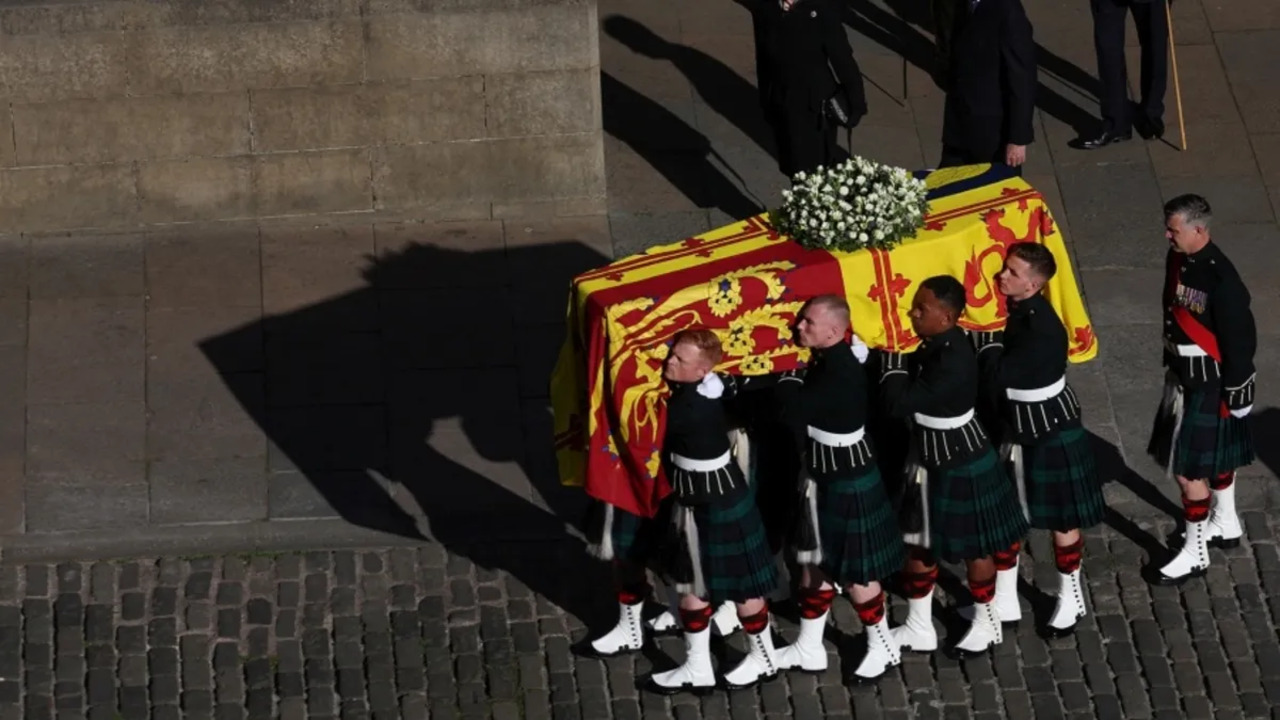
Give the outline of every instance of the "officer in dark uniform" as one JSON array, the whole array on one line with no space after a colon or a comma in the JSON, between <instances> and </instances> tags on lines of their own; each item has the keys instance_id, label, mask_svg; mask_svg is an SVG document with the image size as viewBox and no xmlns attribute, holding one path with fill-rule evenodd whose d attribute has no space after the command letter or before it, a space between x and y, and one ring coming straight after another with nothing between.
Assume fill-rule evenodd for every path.
<instances>
[{"instance_id":1,"label":"officer in dark uniform","mask_svg":"<svg viewBox=\"0 0 1280 720\"><path fill-rule=\"evenodd\" d=\"M837 144L837 125L824 113L824 105L839 92L847 108L850 126L855 125L867 112L863 80L845 31L840 4L832 0L750 0L753 18L759 96L766 119L774 131L781 171L789 177L843 161L846 157Z\"/></svg>"},{"instance_id":2,"label":"officer in dark uniform","mask_svg":"<svg viewBox=\"0 0 1280 720\"><path fill-rule=\"evenodd\" d=\"M1062 636L1074 631L1077 620L1085 615L1081 574L1082 537L1079 530L1097 525L1104 519L1105 503L1089 437L1082 425L1079 401L1065 378L1069 338L1060 317L1041 291L1057 271L1053 254L1042 244L1025 242L1010 246L1002 271L996 276L998 288L1008 301L1008 319L1003 332L974 333L985 393L993 396L1000 418L992 427L1001 436L1001 455L1007 459L1031 527L1052 531L1059 582L1057 605L1045 628L1048 635ZM1017 595L1019 549L1018 545L995 555L997 570L996 609L1003 623L1017 621L1022 616Z\"/></svg>"},{"instance_id":3,"label":"officer in dark uniform","mask_svg":"<svg viewBox=\"0 0 1280 720\"><path fill-rule=\"evenodd\" d=\"M1033 120L1037 82L1037 65L1033 31L1020 0L971 0L957 11L950 42L950 75L946 98L940 167L982 163L1000 163L1019 168L1025 160L1026 148L1034 139Z\"/></svg>"},{"instance_id":4,"label":"officer in dark uniform","mask_svg":"<svg viewBox=\"0 0 1280 720\"><path fill-rule=\"evenodd\" d=\"M1094 21L1094 37L1101 88L1100 100L1103 128L1098 136L1084 141L1080 146L1085 149L1096 149L1113 143L1131 139L1134 126L1143 138L1162 137L1165 129L1163 117L1167 75L1167 50L1168 32L1165 0L1090 0ZM1127 11L1133 15L1141 48L1140 97L1136 117L1129 102L1124 27Z\"/></svg>"},{"instance_id":5,"label":"officer in dark uniform","mask_svg":"<svg viewBox=\"0 0 1280 720\"><path fill-rule=\"evenodd\" d=\"M729 437L730 424L725 410L726 382L711 371L723 356L720 339L709 329L693 329L676 333L664 367L664 377L672 391L668 401L663 450L675 501L671 512L673 532L666 542L669 555L664 570L681 595L680 612L687 658L678 668L653 674L646 685L653 691L668 694L686 690L705 691L718 684L711 663L709 626L716 606L726 601L734 602L750 648L748 655L722 678L728 687L746 687L777 674L766 596L775 590L779 578L754 497L740 466L734 459Z\"/></svg>"},{"instance_id":6,"label":"officer in dark uniform","mask_svg":"<svg viewBox=\"0 0 1280 720\"><path fill-rule=\"evenodd\" d=\"M953 650L959 655L979 654L1002 642L1002 626L993 604L996 580L993 554L1024 538L1028 528L1013 485L1009 482L986 433L974 414L980 373L972 345L957 323L966 306L964 287L954 277L935 276L920 283L909 316L922 345L912 354L883 353L882 393L892 416L912 424L913 457L902 503L902 524L910 554L903 577L909 608L906 622L892 631L901 649L927 653L937 648L937 635L932 622L932 601L939 559L966 564L970 591L975 601L972 625Z\"/></svg>"},{"instance_id":7,"label":"officer in dark uniform","mask_svg":"<svg viewBox=\"0 0 1280 720\"><path fill-rule=\"evenodd\" d=\"M822 639L838 584L846 589L867 632L867 653L853 673L853 682L872 681L900 662L901 656L889 630L881 581L900 570L905 558L901 533L878 467L866 426L869 403L867 374L862 365L870 350L855 337L852 344L844 340L850 326L849 306L843 297L827 294L810 300L799 314L796 330L799 344L812 352L812 360L804 371L785 374L776 385L784 415L805 451L799 527L795 541L796 559L805 567L799 593L800 635L794 644L778 649L778 667L813 672L826 671L828 658Z\"/></svg>"},{"instance_id":8,"label":"officer in dark uniform","mask_svg":"<svg viewBox=\"0 0 1280 720\"><path fill-rule=\"evenodd\" d=\"M1166 380L1164 397L1155 421L1148 451L1176 477L1181 487L1186 531L1182 548L1154 577L1157 584L1172 585L1205 573L1210 562L1206 547L1211 543L1233 548L1244 534L1235 509L1234 471L1253 462L1255 454L1246 419L1254 402L1256 327L1250 307L1250 295L1236 269L1210 237L1211 209L1204 197L1188 194L1171 199L1165 206L1166 235L1171 245L1166 262L1166 285L1163 293Z\"/></svg>"}]
</instances>

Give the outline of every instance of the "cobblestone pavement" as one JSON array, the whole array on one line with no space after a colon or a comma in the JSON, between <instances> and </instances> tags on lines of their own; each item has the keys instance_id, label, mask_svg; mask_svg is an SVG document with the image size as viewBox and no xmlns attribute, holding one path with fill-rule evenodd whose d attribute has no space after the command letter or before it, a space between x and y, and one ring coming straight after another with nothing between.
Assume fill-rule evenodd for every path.
<instances>
[{"instance_id":1,"label":"cobblestone pavement","mask_svg":"<svg viewBox=\"0 0 1280 720\"><path fill-rule=\"evenodd\" d=\"M1045 642L1035 635L1028 620L989 657L957 663L940 654L911 656L876 687L849 690L841 673L861 653L857 620L846 601L836 602L836 628L827 633L832 668L820 676L790 675L748 691L668 699L637 691L638 680L683 658L678 638L663 638L640 655L604 661L576 658L570 647L587 633L583 618L599 632L614 620L606 575L571 542L515 545L453 554L434 544L413 548L4 567L0 574L0 718L469 718L818 718L1280 718L1280 601L1280 557L1276 523L1259 513L1244 514L1249 541L1236 550L1214 553L1209 576L1180 588L1149 588L1136 572L1151 544L1173 525L1128 524L1121 533L1109 527L1088 535L1085 571L1093 611L1073 638ZM470 558L492 565L495 558L560 574L556 604L505 572L488 569ZM1053 600L1024 584L1022 594L1026 618L1047 616ZM741 635L712 648L722 668L742 655ZM776 628L789 639L795 636L794 609L780 601ZM1051 559L1038 565L1023 553L1024 581L1052 574ZM952 612L937 613L952 642L961 629ZM955 598L960 581L943 577L944 598ZM1048 559L1046 540L1038 537L1031 550ZM906 610L895 600L895 619Z\"/></svg>"}]
</instances>

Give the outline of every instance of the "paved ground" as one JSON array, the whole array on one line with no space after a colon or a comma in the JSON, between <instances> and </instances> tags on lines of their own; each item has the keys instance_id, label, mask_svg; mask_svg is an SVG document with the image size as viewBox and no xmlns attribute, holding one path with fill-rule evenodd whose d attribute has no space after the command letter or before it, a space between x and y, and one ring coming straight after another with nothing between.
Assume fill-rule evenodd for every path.
<instances>
[{"instance_id":1,"label":"paved ground","mask_svg":"<svg viewBox=\"0 0 1280 720\"><path fill-rule=\"evenodd\" d=\"M781 184L755 104L749 21L730 1L603 0L601 45L611 206L608 218L425 225L406 219L335 219L179 228L157 233L0 239L0 393L0 451L0 528L7 557L93 557L131 537L169 545L322 547L359 540L396 549L0 567L0 718L19 717L614 717L1280 717L1280 537L1269 510L1280 500L1280 455L1271 441L1239 483L1249 540L1241 549L1215 554L1211 575L1180 590L1148 589L1134 570L1160 550L1178 511L1172 488L1142 453L1156 387L1161 200L1192 188L1208 196L1219 213L1215 233L1253 288L1261 333L1256 435L1280 438L1280 359L1273 317L1280 311L1280 114L1269 68L1280 67L1280 4L1178 0L1175 19L1190 150L1137 141L1088 154L1066 145L1098 115L1087 3L1029 2L1041 49L1040 109L1027 177L1047 194L1070 239L1102 347L1100 359L1071 373L1106 463L1111 513L1090 537L1085 567L1094 614L1074 639L1043 643L1024 628L988 661L913 658L877 689L844 690L839 663L825 676L789 678L751 692L669 701L637 694L635 679L681 655L676 641L634 660L577 661L568 646L613 619L603 571L566 530L580 498L555 488L544 383L560 339L565 278L606 259L707 229L776 201ZM853 138L854 149L910 168L937 159L941 96L928 78L929 36L918 2L851 0L849 19L872 110ZM833 641L858 630L847 604L841 601ZM1050 563L1027 562L1027 579L1049 588ZM1025 588L1026 610L1047 613L1048 597ZM779 630L794 638L792 611L783 603ZM739 637L717 652L730 663L743 648ZM1170 88L1170 138L1178 131ZM1042 536L1031 555L1048 559Z\"/></svg>"}]
</instances>

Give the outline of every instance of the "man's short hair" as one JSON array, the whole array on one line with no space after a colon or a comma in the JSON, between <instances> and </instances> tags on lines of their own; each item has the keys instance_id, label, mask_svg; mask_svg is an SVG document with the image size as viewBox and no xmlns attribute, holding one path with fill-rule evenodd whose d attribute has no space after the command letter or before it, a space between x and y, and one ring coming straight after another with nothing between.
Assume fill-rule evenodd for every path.
<instances>
[{"instance_id":1,"label":"man's short hair","mask_svg":"<svg viewBox=\"0 0 1280 720\"><path fill-rule=\"evenodd\" d=\"M1007 253L1007 257L1015 257L1027 263L1033 272L1046 282L1054 277L1056 273L1056 261L1051 251L1042 244L1030 242L1020 242L1011 245Z\"/></svg>"},{"instance_id":2,"label":"man's short hair","mask_svg":"<svg viewBox=\"0 0 1280 720\"><path fill-rule=\"evenodd\" d=\"M705 328L696 328L679 331L673 336L672 349L682 343L688 343L693 345L699 350L700 354L714 366L719 363L723 355L723 348L720 338L712 331Z\"/></svg>"},{"instance_id":3,"label":"man's short hair","mask_svg":"<svg viewBox=\"0 0 1280 720\"><path fill-rule=\"evenodd\" d=\"M955 312L957 319L962 315L967 305L965 290L963 286L955 277L945 275L931 277L921 282L921 288L927 288L933 293L935 297L947 307Z\"/></svg>"},{"instance_id":4,"label":"man's short hair","mask_svg":"<svg viewBox=\"0 0 1280 720\"><path fill-rule=\"evenodd\" d=\"M822 307L836 314L838 319L846 326L849 324L851 315L849 306L847 301L844 297L834 294L824 294L812 298L809 302L810 306L815 307Z\"/></svg>"},{"instance_id":5,"label":"man's short hair","mask_svg":"<svg viewBox=\"0 0 1280 720\"><path fill-rule=\"evenodd\" d=\"M1181 215L1185 223L1189 224L1198 225L1203 228L1208 229L1212 219L1212 210L1207 200L1203 197L1196 194L1185 194L1173 198L1164 205L1164 214L1166 221L1175 215Z\"/></svg>"}]
</instances>

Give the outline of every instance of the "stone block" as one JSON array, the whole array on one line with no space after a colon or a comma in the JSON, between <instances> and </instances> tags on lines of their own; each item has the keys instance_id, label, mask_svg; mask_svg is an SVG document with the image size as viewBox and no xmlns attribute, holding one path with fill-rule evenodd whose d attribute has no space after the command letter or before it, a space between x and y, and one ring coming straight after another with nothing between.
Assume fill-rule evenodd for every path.
<instances>
[{"instance_id":1,"label":"stone block","mask_svg":"<svg viewBox=\"0 0 1280 720\"><path fill-rule=\"evenodd\" d=\"M164 371L210 367L220 374L260 371L264 368L262 315L259 308L216 305L175 308L151 306L147 312L147 360L149 368Z\"/></svg>"},{"instance_id":2,"label":"stone block","mask_svg":"<svg viewBox=\"0 0 1280 720\"><path fill-rule=\"evenodd\" d=\"M149 308L191 307L219 305L261 309L262 299L262 277L257 224L245 223L206 227L183 227L162 230L146 235L146 278Z\"/></svg>"},{"instance_id":3,"label":"stone block","mask_svg":"<svg viewBox=\"0 0 1280 720\"><path fill-rule=\"evenodd\" d=\"M207 460L171 460L152 462L150 466L151 510L150 521L156 524L182 524L263 520L267 519L267 486L265 474L266 462L262 456L245 458L223 458Z\"/></svg>"},{"instance_id":4,"label":"stone block","mask_svg":"<svg viewBox=\"0 0 1280 720\"><path fill-rule=\"evenodd\" d=\"M28 316L28 303L25 298L0 296L0 347L25 347L27 342Z\"/></svg>"},{"instance_id":5,"label":"stone block","mask_svg":"<svg viewBox=\"0 0 1280 720\"><path fill-rule=\"evenodd\" d=\"M1088 295L1092 320L1096 326L1130 325L1146 325L1161 323L1160 299L1164 281L1164 270L1131 268L1119 269L1089 269L1080 272L1080 280ZM1150 330L1158 335L1158 328Z\"/></svg>"},{"instance_id":6,"label":"stone block","mask_svg":"<svg viewBox=\"0 0 1280 720\"><path fill-rule=\"evenodd\" d=\"M145 406L139 401L107 403L29 404L28 409L27 450L27 473L31 487L47 484L108 487L144 481L145 435Z\"/></svg>"},{"instance_id":7,"label":"stone block","mask_svg":"<svg viewBox=\"0 0 1280 720\"><path fill-rule=\"evenodd\" d=\"M111 529L136 530L146 526L148 517L149 487L144 481L130 484L119 483L107 486L64 484L33 484L28 488L26 496L26 533L65 532ZM139 462L137 478L142 479L142 467Z\"/></svg>"},{"instance_id":8,"label":"stone block","mask_svg":"<svg viewBox=\"0 0 1280 720\"><path fill-rule=\"evenodd\" d=\"M533 73L493 74L483 78L488 135L492 137L586 133L601 127L599 73L594 67Z\"/></svg>"},{"instance_id":9,"label":"stone block","mask_svg":"<svg viewBox=\"0 0 1280 720\"><path fill-rule=\"evenodd\" d=\"M381 223L374 226L374 236L377 249L377 262L365 276L378 290L408 290L453 287L500 286L509 282L501 221L485 221L426 223L419 222Z\"/></svg>"},{"instance_id":10,"label":"stone block","mask_svg":"<svg viewBox=\"0 0 1280 720\"><path fill-rule=\"evenodd\" d=\"M32 236L30 297L34 299L56 299L114 297L140 297L144 294L143 249L141 236L134 234L108 235L65 235Z\"/></svg>"},{"instance_id":11,"label":"stone block","mask_svg":"<svg viewBox=\"0 0 1280 720\"><path fill-rule=\"evenodd\" d=\"M1257 161L1265 184L1273 190L1280 189L1280 133L1273 133L1269 134L1253 134L1251 139Z\"/></svg>"},{"instance_id":12,"label":"stone block","mask_svg":"<svg viewBox=\"0 0 1280 720\"><path fill-rule=\"evenodd\" d=\"M401 144L479 138L485 136L485 81L479 75L361 85L255 91L253 100L255 149L261 151L298 150L378 144Z\"/></svg>"},{"instance_id":13,"label":"stone block","mask_svg":"<svg viewBox=\"0 0 1280 720\"><path fill-rule=\"evenodd\" d=\"M251 217L256 214L257 199L254 193L252 159L246 157L196 158L139 163L138 190L141 218L150 223L222 220Z\"/></svg>"},{"instance_id":14,"label":"stone block","mask_svg":"<svg viewBox=\"0 0 1280 720\"><path fill-rule=\"evenodd\" d=\"M0 406L0 463L8 462L15 463L21 468L26 450L25 428L26 366L26 355L25 348L16 345L0 346L0 397L6 398L6 402Z\"/></svg>"},{"instance_id":15,"label":"stone block","mask_svg":"<svg viewBox=\"0 0 1280 720\"><path fill-rule=\"evenodd\" d=\"M248 93L241 91L223 94L76 100L13 106L13 135L17 162L24 165L41 165L116 162L155 158L232 155L249 152L249 108Z\"/></svg>"},{"instance_id":16,"label":"stone block","mask_svg":"<svg viewBox=\"0 0 1280 720\"><path fill-rule=\"evenodd\" d=\"M355 17L359 15L361 0L288 0L284 2L262 2L258 0L204 0L197 3L172 2L164 3L155 24L172 25L229 25L243 23L293 22Z\"/></svg>"},{"instance_id":17,"label":"stone block","mask_svg":"<svg viewBox=\"0 0 1280 720\"><path fill-rule=\"evenodd\" d=\"M13 126L11 113L0 113L0 148L0 167L9 167L16 164L16 156L13 138Z\"/></svg>"},{"instance_id":18,"label":"stone block","mask_svg":"<svg viewBox=\"0 0 1280 720\"><path fill-rule=\"evenodd\" d=\"M1280 7L1267 3L1263 3L1255 5L1235 3L1230 0L1203 0L1203 11L1213 32L1242 31L1252 31L1266 29L1280 29Z\"/></svg>"},{"instance_id":19,"label":"stone block","mask_svg":"<svg viewBox=\"0 0 1280 720\"><path fill-rule=\"evenodd\" d=\"M181 461L226 458L265 457L266 443L262 424L265 420L264 381L262 374L249 373L220 376L207 367L184 368L149 369L147 381L148 391L148 413L146 433L149 460Z\"/></svg>"},{"instance_id":20,"label":"stone block","mask_svg":"<svg viewBox=\"0 0 1280 720\"><path fill-rule=\"evenodd\" d=\"M365 23L367 57L366 72L369 80L400 79L485 73L509 73L572 68L591 68L598 64L595 19L591 3L513 6L484 12L446 11L368 16Z\"/></svg>"},{"instance_id":21,"label":"stone block","mask_svg":"<svg viewBox=\"0 0 1280 720\"><path fill-rule=\"evenodd\" d=\"M142 297L59 300L33 300L30 305L28 401L33 403L114 402L141 402L143 398L144 309Z\"/></svg>"},{"instance_id":22,"label":"stone block","mask_svg":"<svg viewBox=\"0 0 1280 720\"><path fill-rule=\"evenodd\" d=\"M29 239L21 235L0 235L0 298L17 298L26 299L28 295L29 279Z\"/></svg>"},{"instance_id":23,"label":"stone block","mask_svg":"<svg viewBox=\"0 0 1280 720\"><path fill-rule=\"evenodd\" d=\"M1280 131L1280 100L1276 97L1270 71L1265 69L1280 66L1280 27L1267 30L1252 30L1245 32L1216 34L1216 39L1232 92L1249 131L1255 133Z\"/></svg>"},{"instance_id":24,"label":"stone block","mask_svg":"<svg viewBox=\"0 0 1280 720\"><path fill-rule=\"evenodd\" d=\"M1196 193L1208 199L1212 207L1217 222L1243 223L1267 223L1275 219L1267 189L1256 174L1239 176L1174 176L1160 179L1160 184L1163 197L1167 200L1185 193Z\"/></svg>"},{"instance_id":25,"label":"stone block","mask_svg":"<svg viewBox=\"0 0 1280 720\"><path fill-rule=\"evenodd\" d=\"M363 471L369 469L379 470L387 467L387 448L388 442L385 407L364 405L360 406L324 406L273 408L268 416L269 467L272 472L296 470L308 473L334 471Z\"/></svg>"},{"instance_id":26,"label":"stone block","mask_svg":"<svg viewBox=\"0 0 1280 720\"><path fill-rule=\"evenodd\" d=\"M489 169L496 173L490 180L495 197L505 201L559 197L605 196L605 173L600 133L583 134L518 138L494 141L490 147Z\"/></svg>"},{"instance_id":27,"label":"stone block","mask_svg":"<svg viewBox=\"0 0 1280 720\"><path fill-rule=\"evenodd\" d=\"M81 97L105 97L125 94L128 71L126 64L127 37L117 33L82 33L52 36L9 36L0 48L0 95L18 103Z\"/></svg>"},{"instance_id":28,"label":"stone block","mask_svg":"<svg viewBox=\"0 0 1280 720\"><path fill-rule=\"evenodd\" d=\"M393 148L379 148L372 151L373 184L376 209L398 209L442 203L459 205L483 203L486 215L495 194L490 191L491 181L485 177L489 169L490 141L474 142L435 143ZM467 173L449 173L445 168L473 168Z\"/></svg>"},{"instance_id":29,"label":"stone block","mask_svg":"<svg viewBox=\"0 0 1280 720\"><path fill-rule=\"evenodd\" d=\"M1063 205L1072 231L1071 244L1075 250L1079 269L1114 267L1162 268L1167 247L1161 238L1164 225L1162 215L1163 199L1156 179L1147 165L1121 163L1081 164L1059 169L1058 176Z\"/></svg>"},{"instance_id":30,"label":"stone block","mask_svg":"<svg viewBox=\"0 0 1280 720\"><path fill-rule=\"evenodd\" d=\"M132 36L128 51L129 91L135 95L233 91L274 87L299 87L359 82L362 78L362 33L360 23L353 21L318 21L292 23L178 27L155 30Z\"/></svg>"},{"instance_id":31,"label":"stone block","mask_svg":"<svg viewBox=\"0 0 1280 720\"><path fill-rule=\"evenodd\" d=\"M517 220L588 216L605 216L608 207L607 198L603 196L585 196L577 198L566 198L550 200L535 200L492 203L490 216L494 219L513 219Z\"/></svg>"},{"instance_id":32,"label":"stone block","mask_svg":"<svg viewBox=\"0 0 1280 720\"><path fill-rule=\"evenodd\" d=\"M608 210L612 213L663 214L693 211L710 206L712 196L722 197L738 190L702 151L649 151L607 139L604 144L606 186L615 190L608 194Z\"/></svg>"},{"instance_id":33,"label":"stone block","mask_svg":"<svg viewBox=\"0 0 1280 720\"><path fill-rule=\"evenodd\" d=\"M385 363L381 335L373 332L330 332L316 334L268 333L266 340L266 377L267 401L270 407L291 407L316 405L377 404L385 399L384 374Z\"/></svg>"},{"instance_id":34,"label":"stone block","mask_svg":"<svg viewBox=\"0 0 1280 720\"><path fill-rule=\"evenodd\" d=\"M137 202L132 168L128 165L100 165L96 166L63 166L0 170L0 230L10 229L26 231L48 229L67 229L85 227L115 227L131 225L137 221Z\"/></svg>"},{"instance_id":35,"label":"stone block","mask_svg":"<svg viewBox=\"0 0 1280 720\"><path fill-rule=\"evenodd\" d=\"M0 458L0 535L18 535L25 531L25 479L23 465L20 457L12 458Z\"/></svg>"},{"instance_id":36,"label":"stone block","mask_svg":"<svg viewBox=\"0 0 1280 720\"><path fill-rule=\"evenodd\" d=\"M1179 148L1180 137L1175 117L1166 119L1167 129L1163 141L1147 143L1154 171L1162 179L1178 176L1191 177L1236 177L1254 175L1258 167L1244 125L1237 123L1201 123L1195 118L1188 119L1187 128L1188 149L1184 151Z\"/></svg>"},{"instance_id":37,"label":"stone block","mask_svg":"<svg viewBox=\"0 0 1280 720\"><path fill-rule=\"evenodd\" d=\"M313 152L279 154L255 156L253 166L253 183L257 214L261 216L290 215L367 210L372 209L369 153L364 148Z\"/></svg>"},{"instance_id":38,"label":"stone block","mask_svg":"<svg viewBox=\"0 0 1280 720\"><path fill-rule=\"evenodd\" d=\"M367 224L337 224L317 227L291 223L264 224L261 235L263 304L266 314L275 315L270 326L273 332L290 332L319 327L336 320L342 328L357 329L374 327L376 302L371 292L363 292L367 286L363 273L375 251L372 226Z\"/></svg>"},{"instance_id":39,"label":"stone block","mask_svg":"<svg viewBox=\"0 0 1280 720\"><path fill-rule=\"evenodd\" d=\"M98 3L23 4L0 9L0 30L6 35L50 35L104 32L124 32L149 27L157 21L161 14L162 6L157 3L111 2Z\"/></svg>"}]
</instances>

